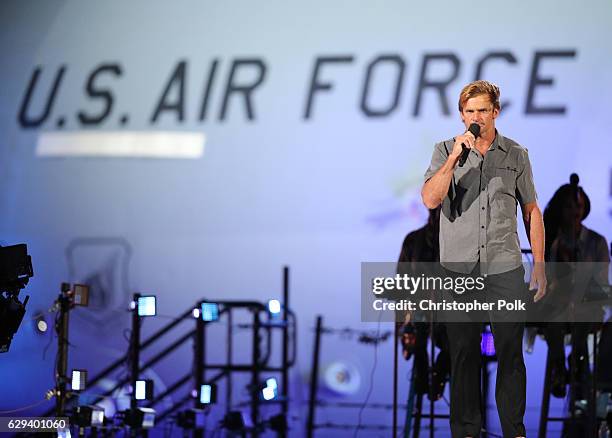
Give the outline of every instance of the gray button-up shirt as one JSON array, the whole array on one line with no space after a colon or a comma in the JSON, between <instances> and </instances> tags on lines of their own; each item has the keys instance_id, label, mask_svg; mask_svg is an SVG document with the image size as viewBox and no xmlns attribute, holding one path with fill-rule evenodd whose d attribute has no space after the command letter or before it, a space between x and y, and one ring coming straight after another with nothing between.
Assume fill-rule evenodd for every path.
<instances>
[{"instance_id":1,"label":"gray button-up shirt","mask_svg":"<svg viewBox=\"0 0 612 438\"><path fill-rule=\"evenodd\" d=\"M495 138L485 156L475 149L471 149L464 167L455 167L447 196L443 199L440 220L440 259L443 266L455 272L470 273L479 261L481 274L496 274L515 269L521 265L522 261L517 228L517 203L523 205L536 201L537 197L527 150L512 140L503 136L496 132ZM453 147L454 138L435 144L431 163L425 174L425 181L432 177L446 161Z\"/></svg>"}]
</instances>

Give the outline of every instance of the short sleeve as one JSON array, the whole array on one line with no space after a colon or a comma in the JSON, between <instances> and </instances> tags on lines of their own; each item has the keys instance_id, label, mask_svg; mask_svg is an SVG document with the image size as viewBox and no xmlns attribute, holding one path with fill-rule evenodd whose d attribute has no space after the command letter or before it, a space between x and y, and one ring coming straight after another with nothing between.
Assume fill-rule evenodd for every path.
<instances>
[{"instance_id":1,"label":"short sleeve","mask_svg":"<svg viewBox=\"0 0 612 438\"><path fill-rule=\"evenodd\" d=\"M519 170L516 187L516 193L517 199L520 205L523 206L529 203L535 202L537 200L537 196L534 184L532 170L527 150L523 150L521 153L521 166Z\"/></svg>"},{"instance_id":2,"label":"short sleeve","mask_svg":"<svg viewBox=\"0 0 612 438\"><path fill-rule=\"evenodd\" d=\"M424 178L425 182L429 180L444 164L448 158L448 154L444 145L444 142L440 142L435 145L431 160L430 166L425 173Z\"/></svg>"}]
</instances>

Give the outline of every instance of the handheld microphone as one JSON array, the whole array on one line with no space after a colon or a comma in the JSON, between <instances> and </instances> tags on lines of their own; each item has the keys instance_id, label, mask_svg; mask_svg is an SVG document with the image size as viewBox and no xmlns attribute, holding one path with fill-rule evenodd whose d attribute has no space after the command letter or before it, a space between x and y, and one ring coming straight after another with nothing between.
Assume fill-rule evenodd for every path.
<instances>
[{"instance_id":1,"label":"handheld microphone","mask_svg":"<svg viewBox=\"0 0 612 438\"><path fill-rule=\"evenodd\" d=\"M462 153L459 160L459 167L463 167L468 157L470 149L462 143L463 152ZM474 138L478 138L480 133L480 127L477 123L473 123L469 126L468 131L470 132L476 137Z\"/></svg>"}]
</instances>

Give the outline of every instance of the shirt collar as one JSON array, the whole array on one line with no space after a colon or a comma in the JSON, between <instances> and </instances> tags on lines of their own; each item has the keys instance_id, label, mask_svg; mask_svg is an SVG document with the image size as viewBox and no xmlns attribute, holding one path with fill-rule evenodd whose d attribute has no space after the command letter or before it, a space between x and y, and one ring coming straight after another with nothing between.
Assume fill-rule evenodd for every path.
<instances>
[{"instance_id":1,"label":"shirt collar","mask_svg":"<svg viewBox=\"0 0 612 438\"><path fill-rule=\"evenodd\" d=\"M507 147L505 144L503 136L500 135L496 128L496 134L494 140L491 145L489 149L489 150L493 150L497 148L501 149L503 152L507 152Z\"/></svg>"}]
</instances>

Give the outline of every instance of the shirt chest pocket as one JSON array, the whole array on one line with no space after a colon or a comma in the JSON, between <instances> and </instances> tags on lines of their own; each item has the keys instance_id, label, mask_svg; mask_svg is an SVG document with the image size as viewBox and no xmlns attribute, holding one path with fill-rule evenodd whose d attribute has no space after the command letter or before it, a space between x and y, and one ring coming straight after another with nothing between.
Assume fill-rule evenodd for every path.
<instances>
[{"instance_id":1,"label":"shirt chest pocket","mask_svg":"<svg viewBox=\"0 0 612 438\"><path fill-rule=\"evenodd\" d=\"M505 195L510 196L514 199L516 199L516 186L518 174L518 168L511 166L493 166L488 170L489 182L488 186L489 192L489 196L492 198Z\"/></svg>"}]
</instances>

